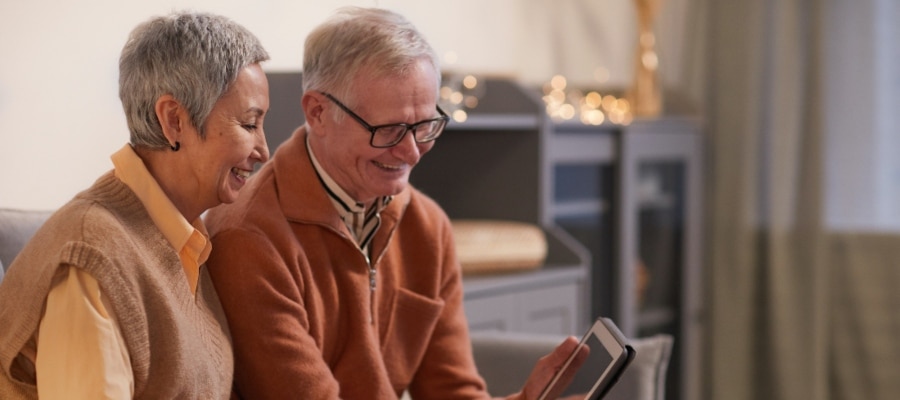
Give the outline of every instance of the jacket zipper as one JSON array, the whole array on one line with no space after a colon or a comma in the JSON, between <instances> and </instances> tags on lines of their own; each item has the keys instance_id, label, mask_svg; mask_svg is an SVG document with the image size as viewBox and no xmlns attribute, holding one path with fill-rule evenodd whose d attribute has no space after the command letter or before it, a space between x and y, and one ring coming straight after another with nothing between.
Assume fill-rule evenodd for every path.
<instances>
[{"instance_id":1,"label":"jacket zipper","mask_svg":"<svg viewBox=\"0 0 900 400\"><path fill-rule=\"evenodd\" d=\"M374 325L374 308L375 294L377 283L377 272L368 255L362 252L365 258L366 263L368 267L369 282L370 294L370 301L369 308L370 310L369 321L371 325Z\"/></svg>"}]
</instances>

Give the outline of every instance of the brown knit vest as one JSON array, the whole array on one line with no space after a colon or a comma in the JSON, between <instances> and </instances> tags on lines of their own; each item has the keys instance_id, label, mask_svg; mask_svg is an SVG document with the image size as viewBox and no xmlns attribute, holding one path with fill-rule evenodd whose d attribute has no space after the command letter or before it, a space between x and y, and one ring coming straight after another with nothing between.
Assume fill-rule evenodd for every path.
<instances>
[{"instance_id":1,"label":"brown knit vest","mask_svg":"<svg viewBox=\"0 0 900 400\"><path fill-rule=\"evenodd\" d=\"M131 190L110 172L101 177L92 187L78 195L50 218L16 258L0 285L0 399L36 398L35 376L12 378L11 367L14 359L36 332L53 275L61 264L70 264L88 271L99 283L115 314L131 359L135 386L135 399L227 399L230 395L233 370L233 357L225 318L205 266L201 270L196 299L190 292L178 255L154 224L141 203Z\"/></svg>"}]
</instances>

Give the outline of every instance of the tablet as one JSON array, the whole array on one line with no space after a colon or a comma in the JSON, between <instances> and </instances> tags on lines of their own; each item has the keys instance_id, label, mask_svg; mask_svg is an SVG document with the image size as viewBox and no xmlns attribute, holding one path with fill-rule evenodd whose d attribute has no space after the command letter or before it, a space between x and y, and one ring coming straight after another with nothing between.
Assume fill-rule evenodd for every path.
<instances>
[{"instance_id":1,"label":"tablet","mask_svg":"<svg viewBox=\"0 0 900 400\"><path fill-rule=\"evenodd\" d=\"M613 321L607 318L598 318L587 331L576 349L542 392L539 400L551 399L562 396L588 400L601 399L618 380L622 373L630 363L634 356L635 352Z\"/></svg>"}]
</instances>

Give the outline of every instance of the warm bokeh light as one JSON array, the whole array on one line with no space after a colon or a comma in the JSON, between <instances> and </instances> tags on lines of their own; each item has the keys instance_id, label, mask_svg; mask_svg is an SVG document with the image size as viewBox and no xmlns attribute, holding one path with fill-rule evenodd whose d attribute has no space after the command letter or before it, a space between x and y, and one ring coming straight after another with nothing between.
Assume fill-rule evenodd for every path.
<instances>
[{"instance_id":1,"label":"warm bokeh light","mask_svg":"<svg viewBox=\"0 0 900 400\"><path fill-rule=\"evenodd\" d=\"M552 103L558 104L562 104L565 100L566 95L564 91L555 89L554 90L550 92L546 98Z\"/></svg>"},{"instance_id":2,"label":"warm bokeh light","mask_svg":"<svg viewBox=\"0 0 900 400\"><path fill-rule=\"evenodd\" d=\"M473 89L477 86L478 82L477 78L475 76L471 75L466 75L468 76L465 76L462 82L464 87L468 89Z\"/></svg>"},{"instance_id":3,"label":"warm bokeh light","mask_svg":"<svg viewBox=\"0 0 900 400\"><path fill-rule=\"evenodd\" d=\"M556 75L551 79L550 83L552 88L556 90L562 90L566 89L567 81L565 77L560 75Z\"/></svg>"},{"instance_id":4,"label":"warm bokeh light","mask_svg":"<svg viewBox=\"0 0 900 400\"><path fill-rule=\"evenodd\" d=\"M446 100L448 100L454 92L453 89L447 86L442 86L440 89L440 98Z\"/></svg>"},{"instance_id":5,"label":"warm bokeh light","mask_svg":"<svg viewBox=\"0 0 900 400\"><path fill-rule=\"evenodd\" d=\"M565 89L567 85L566 78L560 75L556 75L542 86L544 95L542 98L545 104L545 109L548 116L557 121L562 121L575 119L586 125L601 125L607 122L615 124L627 125L631 123L633 119L629 102L623 98L618 98L611 94L602 95L600 92L591 90L586 92L576 88ZM598 70L606 70L598 67Z\"/></svg>"},{"instance_id":6,"label":"warm bokeh light","mask_svg":"<svg viewBox=\"0 0 900 400\"><path fill-rule=\"evenodd\" d=\"M641 60L642 64L649 70L656 70L658 66L658 58L656 53L652 51L645 51L642 55Z\"/></svg>"},{"instance_id":7,"label":"warm bokeh light","mask_svg":"<svg viewBox=\"0 0 900 400\"><path fill-rule=\"evenodd\" d=\"M592 91L585 96L584 100L586 104L592 108L596 109L600 107L602 102L602 96L598 92Z\"/></svg>"},{"instance_id":8,"label":"warm bokeh light","mask_svg":"<svg viewBox=\"0 0 900 400\"><path fill-rule=\"evenodd\" d=\"M606 111L608 112L614 109L617 100L615 96L609 95L607 95L602 97L602 108Z\"/></svg>"},{"instance_id":9,"label":"warm bokeh light","mask_svg":"<svg viewBox=\"0 0 900 400\"><path fill-rule=\"evenodd\" d=\"M593 125L600 125L605 121L605 116L602 111L598 110L588 110L584 112L583 111L581 119L583 123Z\"/></svg>"},{"instance_id":10,"label":"warm bokeh light","mask_svg":"<svg viewBox=\"0 0 900 400\"><path fill-rule=\"evenodd\" d=\"M463 122L467 120L467 112L461 109L459 109L452 112L452 117L454 121L459 122Z\"/></svg>"},{"instance_id":11,"label":"warm bokeh light","mask_svg":"<svg viewBox=\"0 0 900 400\"><path fill-rule=\"evenodd\" d=\"M609 116L611 122L618 124L621 124L624 119L622 114L617 112L611 112Z\"/></svg>"},{"instance_id":12,"label":"warm bokeh light","mask_svg":"<svg viewBox=\"0 0 900 400\"><path fill-rule=\"evenodd\" d=\"M454 92L449 96L449 101L453 104L458 104L462 103L463 98L463 94L460 92Z\"/></svg>"},{"instance_id":13,"label":"warm bokeh light","mask_svg":"<svg viewBox=\"0 0 900 400\"><path fill-rule=\"evenodd\" d=\"M570 104L564 104L559 107L559 112L558 110L559 115L562 119L569 120L574 118L576 112L574 107Z\"/></svg>"}]
</instances>

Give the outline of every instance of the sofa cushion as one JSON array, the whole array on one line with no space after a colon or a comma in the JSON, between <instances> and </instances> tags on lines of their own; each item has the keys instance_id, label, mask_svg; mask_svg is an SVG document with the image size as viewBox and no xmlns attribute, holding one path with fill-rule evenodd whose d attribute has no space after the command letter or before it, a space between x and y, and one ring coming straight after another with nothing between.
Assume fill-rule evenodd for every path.
<instances>
[{"instance_id":1,"label":"sofa cushion","mask_svg":"<svg viewBox=\"0 0 900 400\"><path fill-rule=\"evenodd\" d=\"M34 234L37 230L52 213L52 211L34 210L4 209L0 208L0 265L3 271L11 265L14 258Z\"/></svg>"},{"instance_id":2,"label":"sofa cushion","mask_svg":"<svg viewBox=\"0 0 900 400\"><path fill-rule=\"evenodd\" d=\"M619 381L603 399L609 400L632 400L636 399L661 400L665 398L666 386L666 377L674 340L673 336L666 334L657 334L652 336L644 337L630 340L631 345L636 349L636 354L634 359Z\"/></svg>"}]
</instances>

